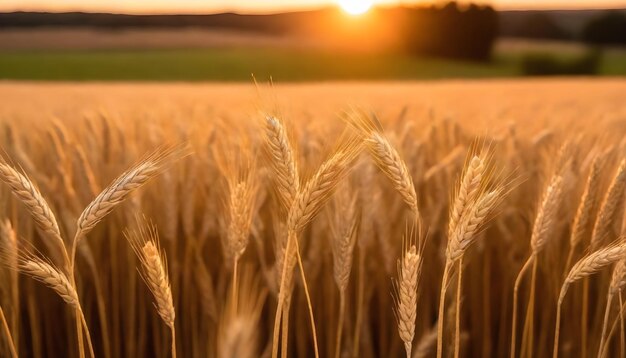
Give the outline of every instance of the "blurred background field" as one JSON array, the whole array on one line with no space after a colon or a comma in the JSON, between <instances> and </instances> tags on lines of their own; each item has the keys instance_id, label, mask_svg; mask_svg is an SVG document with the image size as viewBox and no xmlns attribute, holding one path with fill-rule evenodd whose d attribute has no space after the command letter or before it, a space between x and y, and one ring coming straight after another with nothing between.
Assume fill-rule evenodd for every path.
<instances>
[{"instance_id":1,"label":"blurred background field","mask_svg":"<svg viewBox=\"0 0 626 358\"><path fill-rule=\"evenodd\" d=\"M7 79L50 80L149 80L153 81L170 80L193 81L251 81L251 74L264 79L271 77L279 81L330 80L362 79L369 80L506 77L523 75L521 66L524 55L527 51L541 51L563 60L575 58L581 50L575 47L562 51L552 50L552 43L504 40L496 46L493 61L485 63L427 57L415 57L407 55L379 55L340 53L283 48L250 48L234 47L183 49L152 49L132 50L126 49L70 50L48 49L4 51L0 53L0 77ZM626 75L626 49L612 49L604 52L598 71L598 75Z\"/></svg>"},{"instance_id":2,"label":"blurred background field","mask_svg":"<svg viewBox=\"0 0 626 358\"><path fill-rule=\"evenodd\" d=\"M26 80L237 81L251 81L251 73L262 79L272 78L277 81L358 80L400 80L460 78L513 77L527 75L581 75L622 76L626 74L625 10L515 11L494 11L489 7L474 7L469 10L455 2L441 7L389 8L355 16L333 9L264 15L216 14L178 17L173 15L144 16L74 13L63 14L35 13L0 13L0 78ZM457 23L460 19L468 24L467 30L450 31L445 22ZM389 30L389 19L406 18L405 24ZM594 26L605 32L594 36Z\"/></svg>"}]
</instances>

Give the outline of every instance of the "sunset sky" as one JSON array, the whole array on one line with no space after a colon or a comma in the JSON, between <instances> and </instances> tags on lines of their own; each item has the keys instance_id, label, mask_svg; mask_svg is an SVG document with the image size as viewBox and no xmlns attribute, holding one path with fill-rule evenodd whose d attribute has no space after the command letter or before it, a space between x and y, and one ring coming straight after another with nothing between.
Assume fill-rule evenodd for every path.
<instances>
[{"instance_id":1,"label":"sunset sky","mask_svg":"<svg viewBox=\"0 0 626 358\"><path fill-rule=\"evenodd\" d=\"M98 11L136 13L170 13L175 12L184 13L234 11L245 13L272 12L288 10L307 9L330 5L335 5L341 0L293 0L289 1L279 0L135 0L131 1L125 0L1 0L0 5L0 11L13 11L17 10L36 11ZM626 7L626 0L487 0L478 0L474 2L489 3L500 9L558 9L565 8L570 9L591 8ZM376 5L416 4L422 2L433 2L433 0L373 0Z\"/></svg>"}]
</instances>

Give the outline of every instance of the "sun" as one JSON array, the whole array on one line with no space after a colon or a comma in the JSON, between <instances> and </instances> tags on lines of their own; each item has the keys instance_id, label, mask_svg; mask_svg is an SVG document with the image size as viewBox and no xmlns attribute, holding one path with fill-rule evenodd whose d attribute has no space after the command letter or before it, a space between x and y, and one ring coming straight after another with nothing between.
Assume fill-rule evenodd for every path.
<instances>
[{"instance_id":1,"label":"sun","mask_svg":"<svg viewBox=\"0 0 626 358\"><path fill-rule=\"evenodd\" d=\"M368 11L373 4L373 0L337 0L342 9L349 14L354 15L359 15L364 13Z\"/></svg>"}]
</instances>

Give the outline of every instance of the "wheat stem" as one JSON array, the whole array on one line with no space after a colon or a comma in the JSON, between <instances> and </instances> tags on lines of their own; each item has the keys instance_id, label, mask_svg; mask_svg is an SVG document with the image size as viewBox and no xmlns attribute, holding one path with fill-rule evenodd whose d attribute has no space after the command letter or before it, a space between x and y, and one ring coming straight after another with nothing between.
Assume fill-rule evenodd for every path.
<instances>
[{"instance_id":1,"label":"wheat stem","mask_svg":"<svg viewBox=\"0 0 626 358\"><path fill-rule=\"evenodd\" d=\"M456 297L455 328L455 343L454 358L459 358L460 352L460 320L461 300L462 278L462 273L463 269L462 265L463 257L461 257L458 261L457 291Z\"/></svg>"},{"instance_id":2,"label":"wheat stem","mask_svg":"<svg viewBox=\"0 0 626 358\"><path fill-rule=\"evenodd\" d=\"M607 301L605 310L602 329L601 338L598 350L598 357L600 356L603 350L603 347L605 343L605 339L607 331L608 321L613 295L610 291L607 298Z\"/></svg>"},{"instance_id":3,"label":"wheat stem","mask_svg":"<svg viewBox=\"0 0 626 358\"><path fill-rule=\"evenodd\" d=\"M2 322L3 329L6 337L8 347L9 347L11 354L12 358L16 358L18 357L13 338L4 314L2 307L0 307L0 319Z\"/></svg>"},{"instance_id":4,"label":"wheat stem","mask_svg":"<svg viewBox=\"0 0 626 358\"><path fill-rule=\"evenodd\" d=\"M515 281L514 287L513 298L512 318L511 337L511 358L515 358L516 354L516 340L517 318L517 311L519 292L519 288L521 284L521 281L525 273L531 266L536 256L531 255L526 261L519 272Z\"/></svg>"},{"instance_id":5,"label":"wheat stem","mask_svg":"<svg viewBox=\"0 0 626 358\"><path fill-rule=\"evenodd\" d=\"M445 295L449 273L450 268L452 263L447 259L446 262L443 273L439 302L437 329L437 358L442 358L443 354L442 343L443 345L444 314Z\"/></svg>"},{"instance_id":6,"label":"wheat stem","mask_svg":"<svg viewBox=\"0 0 626 358\"><path fill-rule=\"evenodd\" d=\"M343 326L345 311L345 291L340 289L339 296L340 294L339 301L340 301L339 312L337 327L336 338L335 353L334 357L339 358L341 351L341 342L342 336Z\"/></svg>"}]
</instances>

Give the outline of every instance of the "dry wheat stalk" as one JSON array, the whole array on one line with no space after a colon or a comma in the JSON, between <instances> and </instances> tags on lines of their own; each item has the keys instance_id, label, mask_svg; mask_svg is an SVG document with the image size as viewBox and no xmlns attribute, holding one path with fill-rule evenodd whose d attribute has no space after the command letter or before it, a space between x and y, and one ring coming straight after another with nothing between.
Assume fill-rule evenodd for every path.
<instances>
[{"instance_id":1,"label":"dry wheat stalk","mask_svg":"<svg viewBox=\"0 0 626 358\"><path fill-rule=\"evenodd\" d=\"M543 194L542 200L536 217L534 223L530 241L531 247L531 254L522 267L518 274L514 284L513 301L512 326L511 331L511 358L515 358L516 344L516 336L518 293L522 278L527 270L532 267L531 284L530 290L531 294L527 311L527 318L524 322L524 332L527 332L527 328L530 324L533 318L534 306L534 292L537 267L537 258L542 249L545 247L554 230L554 222L558 216L557 215L562 200L564 181L560 175L554 175L551 179ZM521 344L525 344L525 339L523 339ZM530 342L528 346L533 346Z\"/></svg>"},{"instance_id":2,"label":"dry wheat stalk","mask_svg":"<svg viewBox=\"0 0 626 358\"><path fill-rule=\"evenodd\" d=\"M171 288L167 271L167 267L165 259L159 245L156 227L150 224L142 225L136 230L130 231L126 231L125 235L138 257L141 264L141 271L143 279L155 298L157 311L163 320L168 326L173 327L175 319L175 314L172 297Z\"/></svg>"},{"instance_id":3,"label":"dry wheat stalk","mask_svg":"<svg viewBox=\"0 0 626 358\"><path fill-rule=\"evenodd\" d=\"M622 218L617 217L621 212L620 208L624 206L624 194L626 187L626 159L623 159L620 164L616 174L604 198L594 226L591 241L591 245L592 249L595 249L601 245L609 235L614 221Z\"/></svg>"},{"instance_id":4,"label":"dry wheat stalk","mask_svg":"<svg viewBox=\"0 0 626 358\"><path fill-rule=\"evenodd\" d=\"M620 240L604 248L598 250L582 258L573 266L562 285L559 296L557 306L556 328L555 332L553 352L553 358L558 358L558 350L560 327L561 306L570 285L575 282L596 273L606 267L614 263L626 259L626 238L621 238Z\"/></svg>"},{"instance_id":5,"label":"dry wheat stalk","mask_svg":"<svg viewBox=\"0 0 626 358\"><path fill-rule=\"evenodd\" d=\"M623 238L614 244L602 249L596 251L579 260L572 268L564 281L560 296L560 299L566 292L568 286L574 282L591 275L597 272L605 267L622 259L626 254L626 243Z\"/></svg>"},{"instance_id":6,"label":"dry wheat stalk","mask_svg":"<svg viewBox=\"0 0 626 358\"><path fill-rule=\"evenodd\" d=\"M455 357L458 357L460 348L460 308L462 277L462 261L464 253L475 240L480 229L504 195L507 189L504 181L500 179L494 182L490 176L490 164L485 152L471 157L466 164L454 201L450 208L450 218L448 230L448 242L446 248L446 261L441 286L438 321L437 356L441 357L443 353L443 329L445 294L449 272L455 262L459 261L459 268L457 284L455 346ZM492 188L487 190L489 184Z\"/></svg>"},{"instance_id":7,"label":"dry wheat stalk","mask_svg":"<svg viewBox=\"0 0 626 358\"><path fill-rule=\"evenodd\" d=\"M626 283L626 259L622 259L617 262L613 270L608 292L607 297L604 317L603 321L603 325L600 342L598 350L598 357L602 357L602 353L606 340L606 333L607 333L609 317L611 306L612 301L615 294L619 294Z\"/></svg>"},{"instance_id":8,"label":"dry wheat stalk","mask_svg":"<svg viewBox=\"0 0 626 358\"><path fill-rule=\"evenodd\" d=\"M361 145L357 139L352 138L346 141L340 142L341 144L325 162L320 166L315 174L299 190L289 211L287 218L287 242L285 248L285 255L283 259L281 279L279 290L278 308L275 316L272 358L277 356L277 334L283 306L290 293L284 289L291 286L295 264L299 264L308 305L312 326L314 321L309 297L297 243L298 234L315 216L334 191L341 180L347 175L360 151ZM312 328L316 357L318 356L315 332L315 327Z\"/></svg>"},{"instance_id":9,"label":"dry wheat stalk","mask_svg":"<svg viewBox=\"0 0 626 358\"><path fill-rule=\"evenodd\" d=\"M351 189L349 185L344 185L337 195L335 202L334 220L331 220L331 230L333 234L332 242L333 272L334 279L339 291L340 298L339 319L338 317L335 358L339 358L341 351L341 347L346 300L346 293L353 260L353 252L360 224L356 209L358 194Z\"/></svg>"},{"instance_id":10,"label":"dry wheat stalk","mask_svg":"<svg viewBox=\"0 0 626 358\"><path fill-rule=\"evenodd\" d=\"M167 263L164 252L161 250L156 226L150 223L140 223L139 218L137 221L138 229L130 231L128 229L124 234L137 256L141 264L141 268L140 272L144 281L153 295L155 300L155 307L159 315L164 322L170 329L172 335L171 352L173 358L177 357L176 356L175 312L170 282L167 267Z\"/></svg>"}]
</instances>

